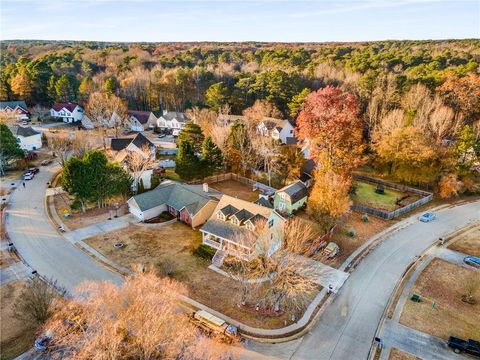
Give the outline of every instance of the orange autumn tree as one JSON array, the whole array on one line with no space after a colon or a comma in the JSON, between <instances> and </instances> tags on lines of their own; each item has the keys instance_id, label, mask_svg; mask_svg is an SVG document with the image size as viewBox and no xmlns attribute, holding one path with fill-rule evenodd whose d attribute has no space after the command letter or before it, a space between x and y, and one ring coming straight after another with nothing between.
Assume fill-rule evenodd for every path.
<instances>
[{"instance_id":1,"label":"orange autumn tree","mask_svg":"<svg viewBox=\"0 0 480 360\"><path fill-rule=\"evenodd\" d=\"M302 110L297 118L298 132L298 138L310 142L310 151L315 161L326 169L331 169L337 173L350 174L351 171L362 163L362 156L364 151L362 122L359 116L359 102L355 96L336 87L328 86L307 96Z\"/></svg>"},{"instance_id":2,"label":"orange autumn tree","mask_svg":"<svg viewBox=\"0 0 480 360\"><path fill-rule=\"evenodd\" d=\"M181 294L185 292L185 288L178 283L167 278L160 278L152 273L148 272L127 277L121 285L116 285L109 282L88 282L81 285L73 299L63 299L54 304L53 315L44 326L43 330L53 335L49 348L53 353L62 352L64 359L181 359L203 360L230 359L231 355L225 346L201 334L198 330L179 309L178 301Z\"/></svg>"}]
</instances>

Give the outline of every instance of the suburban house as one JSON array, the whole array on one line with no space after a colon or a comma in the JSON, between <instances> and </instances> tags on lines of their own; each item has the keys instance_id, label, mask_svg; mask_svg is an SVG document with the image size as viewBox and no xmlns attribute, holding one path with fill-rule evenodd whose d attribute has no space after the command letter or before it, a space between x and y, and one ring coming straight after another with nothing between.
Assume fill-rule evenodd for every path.
<instances>
[{"instance_id":1,"label":"suburban house","mask_svg":"<svg viewBox=\"0 0 480 360\"><path fill-rule=\"evenodd\" d=\"M35 130L30 126L26 127L18 126L16 132L16 138L18 143L20 147L24 150L30 151L40 149L42 146L42 133Z\"/></svg>"},{"instance_id":2,"label":"suburban house","mask_svg":"<svg viewBox=\"0 0 480 360\"><path fill-rule=\"evenodd\" d=\"M173 135L178 135L179 131L185 126L185 123L190 119L184 113L178 112L168 111L164 111L162 116L159 117L157 121L157 127L164 129L173 129Z\"/></svg>"},{"instance_id":3,"label":"suburban house","mask_svg":"<svg viewBox=\"0 0 480 360\"><path fill-rule=\"evenodd\" d=\"M50 110L50 116L57 118L61 118L65 123L72 123L81 121L84 115L84 112L82 107L76 104L70 103L55 103Z\"/></svg>"},{"instance_id":4,"label":"suburban house","mask_svg":"<svg viewBox=\"0 0 480 360\"><path fill-rule=\"evenodd\" d=\"M227 255L232 255L246 260L250 260L262 252L266 251L269 256L275 252L280 247L283 236L283 230L285 219L271 208L229 196L223 195L215 208L211 217L200 229L202 236L203 243L217 250L213 260L214 265L218 267L222 265L223 261Z\"/></svg>"},{"instance_id":5,"label":"suburban house","mask_svg":"<svg viewBox=\"0 0 480 360\"><path fill-rule=\"evenodd\" d=\"M0 112L4 113L5 114L9 117L14 117L18 120L28 120L29 118L29 112L27 107L25 101L21 100L22 101L1 101L0 104Z\"/></svg>"},{"instance_id":6,"label":"suburban house","mask_svg":"<svg viewBox=\"0 0 480 360\"><path fill-rule=\"evenodd\" d=\"M307 200L307 187L299 180L298 180L276 191L274 198L274 207L279 213L288 215L292 215L294 211L299 209L306 204Z\"/></svg>"},{"instance_id":7,"label":"suburban house","mask_svg":"<svg viewBox=\"0 0 480 360\"><path fill-rule=\"evenodd\" d=\"M215 190L209 188L208 184L198 185L191 185L169 180L165 180L153 190L134 196L127 201L130 213L141 221L149 220L159 215L163 212L168 212L181 221L189 225L193 228L200 226L208 220L216 207L222 194Z\"/></svg>"},{"instance_id":8,"label":"suburban house","mask_svg":"<svg viewBox=\"0 0 480 360\"><path fill-rule=\"evenodd\" d=\"M292 124L288 120L284 120L271 118L264 118L257 126L257 132L264 136L269 136L279 141L283 144L286 144L294 142L294 128Z\"/></svg>"},{"instance_id":9,"label":"suburban house","mask_svg":"<svg viewBox=\"0 0 480 360\"><path fill-rule=\"evenodd\" d=\"M138 132L144 131L148 128L154 128L157 119L153 113L149 111L127 110L127 114L129 122L129 126L130 130Z\"/></svg>"},{"instance_id":10,"label":"suburban house","mask_svg":"<svg viewBox=\"0 0 480 360\"><path fill-rule=\"evenodd\" d=\"M313 184L314 175L313 173L316 167L316 165L313 159L308 159L305 163L301 170L301 175L300 173L299 179L307 188L311 187Z\"/></svg>"}]
</instances>

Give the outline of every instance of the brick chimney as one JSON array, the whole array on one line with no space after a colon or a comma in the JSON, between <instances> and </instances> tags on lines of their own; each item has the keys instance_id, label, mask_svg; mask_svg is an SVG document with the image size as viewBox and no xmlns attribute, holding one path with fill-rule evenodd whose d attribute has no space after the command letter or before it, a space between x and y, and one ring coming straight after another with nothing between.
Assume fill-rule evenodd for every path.
<instances>
[{"instance_id":1,"label":"brick chimney","mask_svg":"<svg viewBox=\"0 0 480 360\"><path fill-rule=\"evenodd\" d=\"M209 187L208 183L203 183L203 191L207 193L209 192Z\"/></svg>"}]
</instances>

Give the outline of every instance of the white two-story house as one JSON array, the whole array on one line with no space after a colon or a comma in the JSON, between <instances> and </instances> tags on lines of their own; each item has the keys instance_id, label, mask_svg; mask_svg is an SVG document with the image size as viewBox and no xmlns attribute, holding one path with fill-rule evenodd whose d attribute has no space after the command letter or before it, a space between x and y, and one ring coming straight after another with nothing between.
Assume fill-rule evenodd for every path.
<instances>
[{"instance_id":1,"label":"white two-story house","mask_svg":"<svg viewBox=\"0 0 480 360\"><path fill-rule=\"evenodd\" d=\"M84 115L84 111L82 107L76 104L70 103L55 103L50 110L50 116L57 118L61 118L65 123L73 123L82 121Z\"/></svg>"},{"instance_id":2,"label":"white two-story house","mask_svg":"<svg viewBox=\"0 0 480 360\"><path fill-rule=\"evenodd\" d=\"M127 114L129 122L128 126L131 131L140 132L145 130L149 128L153 128L156 124L157 120L156 116L150 111L146 111L128 110Z\"/></svg>"},{"instance_id":3,"label":"white two-story house","mask_svg":"<svg viewBox=\"0 0 480 360\"><path fill-rule=\"evenodd\" d=\"M186 114L180 112L164 111L162 116L159 117L157 121L157 126L162 129L173 129L173 135L178 135L179 131L184 127L186 123L189 119Z\"/></svg>"},{"instance_id":4,"label":"white two-story house","mask_svg":"<svg viewBox=\"0 0 480 360\"><path fill-rule=\"evenodd\" d=\"M18 126L16 132L16 138L19 145L21 149L28 151L37 150L42 147L42 133L35 130L30 126L26 127Z\"/></svg>"},{"instance_id":5,"label":"white two-story house","mask_svg":"<svg viewBox=\"0 0 480 360\"><path fill-rule=\"evenodd\" d=\"M269 136L283 144L287 144L291 143L294 138L294 128L292 124L288 120L284 120L271 118L264 118L257 126L257 132L264 136Z\"/></svg>"}]
</instances>

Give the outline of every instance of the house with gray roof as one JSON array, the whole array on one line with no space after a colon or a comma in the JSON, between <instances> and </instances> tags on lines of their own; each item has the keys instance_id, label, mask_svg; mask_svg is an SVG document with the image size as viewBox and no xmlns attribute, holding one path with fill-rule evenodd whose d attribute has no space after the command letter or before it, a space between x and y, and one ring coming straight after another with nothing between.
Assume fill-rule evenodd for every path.
<instances>
[{"instance_id":1,"label":"house with gray roof","mask_svg":"<svg viewBox=\"0 0 480 360\"><path fill-rule=\"evenodd\" d=\"M16 130L16 138L19 145L23 150L31 151L40 149L42 146L42 133L33 129L31 126L26 127L18 126Z\"/></svg>"},{"instance_id":2,"label":"house with gray roof","mask_svg":"<svg viewBox=\"0 0 480 360\"><path fill-rule=\"evenodd\" d=\"M28 120L30 115L26 104L24 100L19 100L21 101L0 101L0 111L8 116L12 116L18 119L19 120Z\"/></svg>"},{"instance_id":3,"label":"house with gray roof","mask_svg":"<svg viewBox=\"0 0 480 360\"><path fill-rule=\"evenodd\" d=\"M272 118L263 118L257 126L257 133L267 137L269 136L283 144L293 143L292 142L294 138L294 125L289 120L285 120Z\"/></svg>"},{"instance_id":4,"label":"house with gray roof","mask_svg":"<svg viewBox=\"0 0 480 360\"><path fill-rule=\"evenodd\" d=\"M306 204L308 195L307 188L302 181L298 180L276 191L274 198L274 207L279 213L287 215L291 215L297 210L301 208Z\"/></svg>"},{"instance_id":5,"label":"house with gray roof","mask_svg":"<svg viewBox=\"0 0 480 360\"><path fill-rule=\"evenodd\" d=\"M210 217L217 205L222 194L214 189L209 188L208 184L198 185L191 185L170 180L165 180L154 189L144 193L131 197L127 202L131 214L141 221L149 220L159 215L164 212L168 212L181 221L195 228L206 222Z\"/></svg>"},{"instance_id":6,"label":"house with gray roof","mask_svg":"<svg viewBox=\"0 0 480 360\"><path fill-rule=\"evenodd\" d=\"M164 129L173 129L173 135L178 135L179 131L184 127L186 123L189 119L185 113L173 111L164 111L162 116L159 117L157 121L157 127Z\"/></svg>"},{"instance_id":7,"label":"house with gray roof","mask_svg":"<svg viewBox=\"0 0 480 360\"><path fill-rule=\"evenodd\" d=\"M215 266L220 267L227 255L232 255L249 261L263 251L269 255L273 254L280 246L283 236L283 230L285 219L272 208L263 206L250 202L226 195L222 195L211 216L208 220L200 229L202 233L202 243L206 245L218 250L217 251L212 261Z\"/></svg>"}]
</instances>

